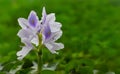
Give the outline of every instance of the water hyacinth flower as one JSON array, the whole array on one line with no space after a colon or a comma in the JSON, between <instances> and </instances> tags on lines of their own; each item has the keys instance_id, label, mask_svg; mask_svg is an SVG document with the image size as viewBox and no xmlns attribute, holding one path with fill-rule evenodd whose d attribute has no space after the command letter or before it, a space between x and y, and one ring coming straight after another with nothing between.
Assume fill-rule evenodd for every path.
<instances>
[{"instance_id":1,"label":"water hyacinth flower","mask_svg":"<svg viewBox=\"0 0 120 74\"><path fill-rule=\"evenodd\" d=\"M22 60L31 50L35 49L34 44L37 48L39 45L43 45L45 46L49 49L51 53L57 53L56 50L63 49L64 47L65 46L61 43L56 43L55 41L59 39L60 38L62 34L61 25L59 22L55 22L55 14L53 13L47 15L45 9L46 8L44 8L43 7L42 18L40 21L35 11L31 11L28 17L28 19L20 18L18 19L19 25L20 25L22 29L19 31L17 35L21 38L21 42L25 44L26 45L22 47L22 50L18 51L17 54L18 58L16 59ZM40 36L42 37L39 37Z\"/></svg>"},{"instance_id":2,"label":"water hyacinth flower","mask_svg":"<svg viewBox=\"0 0 120 74\"><path fill-rule=\"evenodd\" d=\"M31 11L29 15L28 20L23 18L19 18L18 20L19 24L20 25L22 29L19 31L17 35L21 38L21 42L25 44L26 45L22 47L22 51L21 49L17 54L19 60L21 60L34 48L32 44L32 43L38 45L38 39L37 32L40 28L39 20L35 12L33 11Z\"/></svg>"},{"instance_id":3,"label":"water hyacinth flower","mask_svg":"<svg viewBox=\"0 0 120 74\"><path fill-rule=\"evenodd\" d=\"M56 43L55 41L60 38L62 34L62 30L60 29L62 25L58 22L55 22L55 15L56 14L52 13L48 15L46 13L45 8L43 8L42 17L41 23L43 28L42 37L42 41L45 46L52 52L50 53L57 53L56 50L63 49L64 47L65 46L61 43Z\"/></svg>"}]
</instances>

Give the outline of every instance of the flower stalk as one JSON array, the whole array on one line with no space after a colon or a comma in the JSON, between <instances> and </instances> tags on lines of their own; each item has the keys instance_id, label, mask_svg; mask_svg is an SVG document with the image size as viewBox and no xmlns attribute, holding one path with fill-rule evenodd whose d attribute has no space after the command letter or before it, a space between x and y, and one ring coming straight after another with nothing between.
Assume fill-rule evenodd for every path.
<instances>
[{"instance_id":1,"label":"flower stalk","mask_svg":"<svg viewBox=\"0 0 120 74\"><path fill-rule=\"evenodd\" d=\"M41 74L42 70L42 39L41 41L42 37L42 34L40 33L39 35L38 33L39 45L37 48L37 59L38 63L37 70L37 74Z\"/></svg>"},{"instance_id":2,"label":"flower stalk","mask_svg":"<svg viewBox=\"0 0 120 74\"><path fill-rule=\"evenodd\" d=\"M39 49L38 53L37 51L37 56L38 58L37 57L38 63L37 74L41 74L42 70L42 49Z\"/></svg>"}]
</instances>

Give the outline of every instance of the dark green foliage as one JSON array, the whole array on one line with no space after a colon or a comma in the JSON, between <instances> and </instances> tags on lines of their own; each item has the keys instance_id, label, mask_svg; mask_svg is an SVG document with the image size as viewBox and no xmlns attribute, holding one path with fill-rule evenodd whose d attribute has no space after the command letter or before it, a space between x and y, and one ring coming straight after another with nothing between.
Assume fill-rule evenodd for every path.
<instances>
[{"instance_id":1,"label":"dark green foliage","mask_svg":"<svg viewBox=\"0 0 120 74\"><path fill-rule=\"evenodd\" d=\"M43 73L41 74L57 74L53 71L45 70L41 72Z\"/></svg>"},{"instance_id":2,"label":"dark green foliage","mask_svg":"<svg viewBox=\"0 0 120 74\"><path fill-rule=\"evenodd\" d=\"M15 69L18 65L22 65L22 69L16 72L18 73L15 74L25 74L29 73L29 71L33 69L29 68L33 65L31 61L36 61L36 56L33 50L31 53L22 61L24 62L18 62L16 59L16 52L20 50L20 46L22 45L19 38L17 36L17 32L18 32L20 28L17 20L19 17L23 17L27 18L28 15L31 10L35 10L40 18L41 16L42 7L45 6L48 14L49 13L54 12L56 15L56 20L62 23L62 27L63 33L62 37L58 41L64 43L65 47L64 49L60 50L60 54L58 55L54 55L50 53L47 49L43 49L43 63L59 63L55 72L49 71L44 71L43 74L92 74L92 73L94 69L99 70L99 74L104 74L109 71L112 71L116 73L116 74L120 74L120 43L120 1L118 0L0 0L0 64L1 62L4 67L0 72L0 74L5 74L7 70L8 71L12 69Z\"/></svg>"}]
</instances>

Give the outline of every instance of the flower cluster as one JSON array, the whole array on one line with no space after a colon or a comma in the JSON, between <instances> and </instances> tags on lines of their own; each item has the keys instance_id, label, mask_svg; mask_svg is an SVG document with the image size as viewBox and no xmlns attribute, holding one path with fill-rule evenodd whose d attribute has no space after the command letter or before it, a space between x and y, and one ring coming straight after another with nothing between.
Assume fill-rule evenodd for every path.
<instances>
[{"instance_id":1,"label":"flower cluster","mask_svg":"<svg viewBox=\"0 0 120 74\"><path fill-rule=\"evenodd\" d=\"M19 60L22 60L31 50L35 49L35 46L43 45L49 49L51 53L59 53L55 51L58 50L65 48L63 47L65 46L61 43L56 43L55 41L59 39L61 36L62 34L61 25L62 27L61 23L55 21L56 17L55 19L55 15L54 13L48 14L46 12L45 7L43 7L42 16L41 20L40 21L35 11L31 11L28 17L28 19L23 18L19 18L18 20L19 24L20 25L22 29L19 31L17 35L21 38L21 42L25 44L26 45L22 47L22 50L18 51L17 54Z\"/></svg>"}]
</instances>

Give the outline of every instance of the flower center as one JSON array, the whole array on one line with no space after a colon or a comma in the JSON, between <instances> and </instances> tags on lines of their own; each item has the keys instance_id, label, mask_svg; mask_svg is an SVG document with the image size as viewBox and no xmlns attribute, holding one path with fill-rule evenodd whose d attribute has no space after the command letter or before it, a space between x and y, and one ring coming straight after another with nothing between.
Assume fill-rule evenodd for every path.
<instances>
[{"instance_id":1,"label":"flower center","mask_svg":"<svg viewBox=\"0 0 120 74\"><path fill-rule=\"evenodd\" d=\"M33 18L31 21L31 24L35 25L35 22Z\"/></svg>"}]
</instances>

